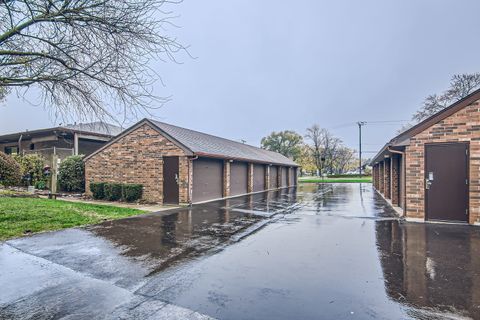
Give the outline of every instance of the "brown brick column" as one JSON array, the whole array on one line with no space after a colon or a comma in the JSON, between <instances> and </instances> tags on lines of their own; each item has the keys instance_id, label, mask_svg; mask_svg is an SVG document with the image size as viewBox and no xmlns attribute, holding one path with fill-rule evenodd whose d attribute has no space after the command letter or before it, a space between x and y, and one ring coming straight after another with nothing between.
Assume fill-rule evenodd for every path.
<instances>
[{"instance_id":1,"label":"brown brick column","mask_svg":"<svg viewBox=\"0 0 480 320\"><path fill-rule=\"evenodd\" d=\"M248 166L248 180L247 191L248 193L252 193L253 191L253 183L254 171L254 167L253 163L249 163Z\"/></svg>"},{"instance_id":2,"label":"brown brick column","mask_svg":"<svg viewBox=\"0 0 480 320\"><path fill-rule=\"evenodd\" d=\"M383 194L384 194L384 163L382 160L379 164L379 177L378 182L379 180L379 186L378 191Z\"/></svg>"},{"instance_id":3,"label":"brown brick column","mask_svg":"<svg viewBox=\"0 0 480 320\"><path fill-rule=\"evenodd\" d=\"M225 160L224 162L223 171L223 196L226 197L230 196L230 162L229 160Z\"/></svg>"},{"instance_id":4,"label":"brown brick column","mask_svg":"<svg viewBox=\"0 0 480 320\"><path fill-rule=\"evenodd\" d=\"M384 195L387 199L391 199L391 160L390 158L386 158L384 161Z\"/></svg>"},{"instance_id":5,"label":"brown brick column","mask_svg":"<svg viewBox=\"0 0 480 320\"><path fill-rule=\"evenodd\" d=\"M392 204L398 206L400 203L399 195L400 181L400 155L396 154L395 153L392 157L391 164L391 190L392 198L391 196Z\"/></svg>"},{"instance_id":6,"label":"brown brick column","mask_svg":"<svg viewBox=\"0 0 480 320\"><path fill-rule=\"evenodd\" d=\"M182 204L188 204L190 200L190 182L191 178L190 175L190 166L191 162L188 157L184 156L185 157L179 157L179 179L178 183L179 187L179 202Z\"/></svg>"}]
</instances>

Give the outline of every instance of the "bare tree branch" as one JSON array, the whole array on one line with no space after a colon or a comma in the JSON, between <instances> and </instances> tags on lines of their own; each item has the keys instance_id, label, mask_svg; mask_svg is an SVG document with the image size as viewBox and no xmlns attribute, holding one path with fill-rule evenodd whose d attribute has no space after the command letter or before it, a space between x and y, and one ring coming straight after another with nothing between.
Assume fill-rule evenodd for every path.
<instances>
[{"instance_id":1,"label":"bare tree branch","mask_svg":"<svg viewBox=\"0 0 480 320\"><path fill-rule=\"evenodd\" d=\"M442 110L457 101L468 95L480 87L480 73L475 73L471 74L462 74L454 75L451 80L449 89L439 95L435 94L429 96L425 99L421 108L413 115L412 120L419 122Z\"/></svg>"},{"instance_id":2,"label":"bare tree branch","mask_svg":"<svg viewBox=\"0 0 480 320\"><path fill-rule=\"evenodd\" d=\"M161 106L169 98L162 98L152 93L152 85L159 77L156 71L150 67L152 60L175 60L176 53L187 50L176 39L162 34L171 23L171 13L162 10L165 5L176 1L158 0L56 0L40 1L22 0L12 1L0 1L0 100L13 90L35 86L40 88L45 106L58 117L83 119L111 117L120 111L126 117Z\"/></svg>"}]
</instances>

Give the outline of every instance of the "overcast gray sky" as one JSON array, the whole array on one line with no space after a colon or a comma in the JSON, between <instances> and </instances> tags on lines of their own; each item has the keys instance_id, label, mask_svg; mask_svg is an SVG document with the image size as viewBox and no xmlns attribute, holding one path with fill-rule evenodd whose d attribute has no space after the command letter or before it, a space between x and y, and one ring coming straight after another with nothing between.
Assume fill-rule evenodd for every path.
<instances>
[{"instance_id":1,"label":"overcast gray sky","mask_svg":"<svg viewBox=\"0 0 480 320\"><path fill-rule=\"evenodd\" d=\"M336 1L305 0L293 1L263 0L186 0L172 8L179 16L175 22L182 28L171 31L185 44L189 45L191 54L197 58L179 57L183 64L156 63L155 67L162 76L165 86L157 83L155 93L162 96L172 96L172 101L154 113L159 120L236 140L244 139L251 144L258 145L261 138L272 131L290 129L303 134L306 128L314 123L330 129L349 146L357 147L357 128L354 121L408 120L426 95L445 90L452 74L480 71L478 32L480 28L480 0L390 0ZM53 126L55 120L42 108L11 96L0 108L0 133L4 133ZM372 124L364 128L364 149L375 151L394 135L400 124ZM34 96L28 98L35 103Z\"/></svg>"}]
</instances>

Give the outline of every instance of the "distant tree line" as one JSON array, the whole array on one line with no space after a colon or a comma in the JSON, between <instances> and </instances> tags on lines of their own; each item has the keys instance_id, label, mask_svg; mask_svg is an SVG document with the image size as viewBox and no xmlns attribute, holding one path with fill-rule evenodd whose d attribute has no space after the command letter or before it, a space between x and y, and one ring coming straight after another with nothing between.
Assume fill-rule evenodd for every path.
<instances>
[{"instance_id":1,"label":"distant tree line","mask_svg":"<svg viewBox=\"0 0 480 320\"><path fill-rule=\"evenodd\" d=\"M341 139L335 136L326 129L315 124L306 129L305 135L302 135L294 131L288 130L277 132L273 132L261 140L261 148L268 150L278 152L295 161L302 166L303 171L311 173L328 174L342 174L357 169L357 159L355 155L355 150L351 149L344 145Z\"/></svg>"}]
</instances>

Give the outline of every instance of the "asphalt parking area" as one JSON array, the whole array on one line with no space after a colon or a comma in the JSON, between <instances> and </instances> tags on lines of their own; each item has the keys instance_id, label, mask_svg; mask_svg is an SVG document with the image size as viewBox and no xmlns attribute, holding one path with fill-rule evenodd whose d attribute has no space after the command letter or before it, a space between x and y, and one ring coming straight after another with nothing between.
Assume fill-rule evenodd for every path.
<instances>
[{"instance_id":1,"label":"asphalt parking area","mask_svg":"<svg viewBox=\"0 0 480 320\"><path fill-rule=\"evenodd\" d=\"M478 228L466 226L406 223L396 218L389 207L372 189L371 184L338 184L334 185L303 185L299 188L259 194L204 204L172 211L118 220L84 228L76 228L7 241L0 246L0 318L45 319L65 317L99 319L139 318L192 319L332 319L443 319L480 318L480 232Z\"/></svg>"}]
</instances>

